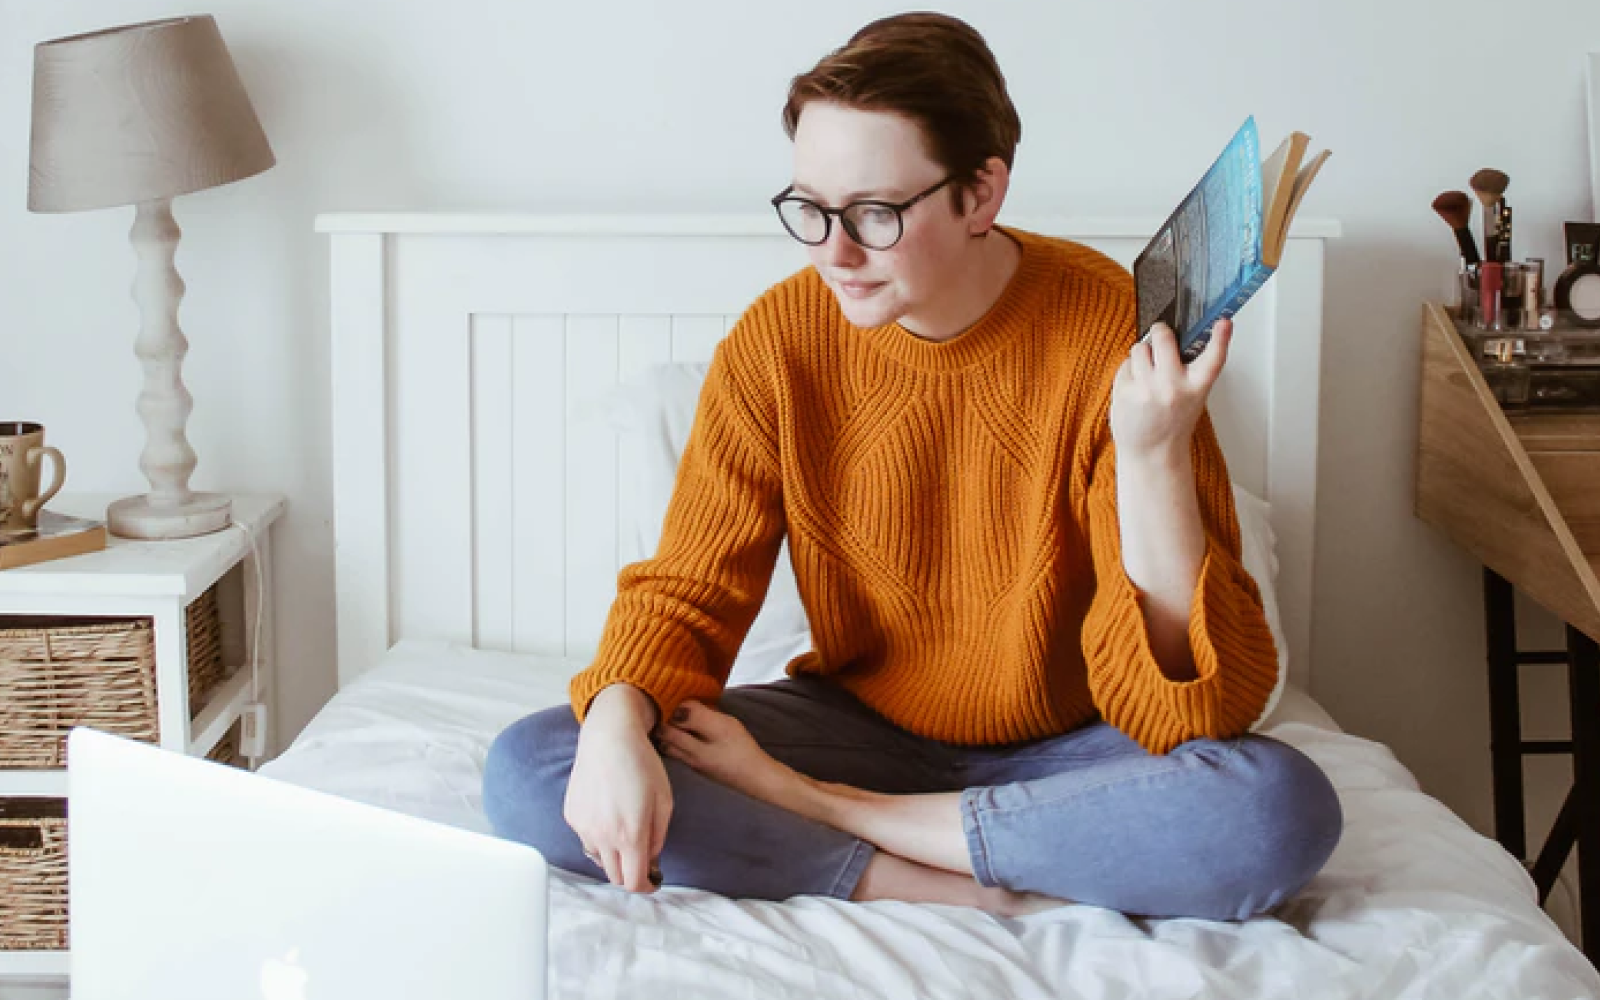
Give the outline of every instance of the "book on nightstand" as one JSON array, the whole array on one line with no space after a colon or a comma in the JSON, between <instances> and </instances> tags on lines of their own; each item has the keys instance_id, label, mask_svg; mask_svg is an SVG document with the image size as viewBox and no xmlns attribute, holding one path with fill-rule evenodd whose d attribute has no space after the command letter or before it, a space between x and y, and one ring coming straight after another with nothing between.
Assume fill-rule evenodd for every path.
<instances>
[{"instance_id":1,"label":"book on nightstand","mask_svg":"<svg viewBox=\"0 0 1600 1000\"><path fill-rule=\"evenodd\" d=\"M36 529L9 533L0 532L0 570L97 551L106 548L107 536L104 521L66 515L45 509L40 511Z\"/></svg>"}]
</instances>

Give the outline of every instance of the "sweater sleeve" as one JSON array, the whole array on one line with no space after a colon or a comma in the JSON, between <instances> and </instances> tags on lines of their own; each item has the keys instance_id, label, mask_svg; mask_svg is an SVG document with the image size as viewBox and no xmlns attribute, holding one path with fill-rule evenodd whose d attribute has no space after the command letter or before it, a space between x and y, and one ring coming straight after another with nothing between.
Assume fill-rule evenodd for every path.
<instances>
[{"instance_id":1,"label":"sweater sleeve","mask_svg":"<svg viewBox=\"0 0 1600 1000\"><path fill-rule=\"evenodd\" d=\"M593 663L573 678L568 689L576 716L582 721L594 696L612 683L625 682L647 692L666 719L684 700L712 700L720 693L738 650L764 600L785 528L780 467L771 401L750 388L756 381L734 340L741 334L737 326L715 351L698 403L654 557L623 567Z\"/></svg>"},{"instance_id":2,"label":"sweater sleeve","mask_svg":"<svg viewBox=\"0 0 1600 1000\"><path fill-rule=\"evenodd\" d=\"M1261 713L1277 680L1278 660L1257 584L1242 566L1240 535L1228 472L1208 414L1203 414L1193 437L1193 464L1206 540L1205 554L1189 612L1188 633L1197 679L1175 682L1163 673L1152 652L1139 592L1127 575L1122 556L1117 504L1115 451L1108 428L1102 423L1095 448L1087 499L1090 539L1097 588L1081 633L1091 694L1104 719L1154 753L1164 753L1189 740L1202 737L1222 739L1240 736Z\"/></svg>"}]
</instances>

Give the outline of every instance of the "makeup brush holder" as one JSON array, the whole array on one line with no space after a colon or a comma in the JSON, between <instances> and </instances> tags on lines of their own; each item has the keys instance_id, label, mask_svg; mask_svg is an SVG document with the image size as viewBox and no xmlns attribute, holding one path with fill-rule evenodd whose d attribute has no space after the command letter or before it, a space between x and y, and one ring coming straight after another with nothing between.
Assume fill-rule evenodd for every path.
<instances>
[{"instance_id":1,"label":"makeup brush holder","mask_svg":"<svg viewBox=\"0 0 1600 1000\"><path fill-rule=\"evenodd\" d=\"M1545 306L1543 299L1543 260L1531 260L1523 262L1489 262L1463 265L1457 276L1456 306L1452 314L1459 324L1481 331L1533 331L1552 328L1556 319Z\"/></svg>"},{"instance_id":2,"label":"makeup brush holder","mask_svg":"<svg viewBox=\"0 0 1600 1000\"><path fill-rule=\"evenodd\" d=\"M1452 279L1451 293L1447 298L1446 312L1457 322L1458 330L1462 327L1476 327L1478 323L1478 312L1477 307L1479 299L1477 265L1463 263Z\"/></svg>"}]
</instances>

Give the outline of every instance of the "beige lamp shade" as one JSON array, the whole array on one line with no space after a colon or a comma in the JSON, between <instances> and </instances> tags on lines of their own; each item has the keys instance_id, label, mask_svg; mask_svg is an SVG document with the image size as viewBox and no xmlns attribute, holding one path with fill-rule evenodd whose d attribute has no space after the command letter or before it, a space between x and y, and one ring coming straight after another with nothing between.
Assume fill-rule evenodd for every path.
<instances>
[{"instance_id":1,"label":"beige lamp shade","mask_svg":"<svg viewBox=\"0 0 1600 1000\"><path fill-rule=\"evenodd\" d=\"M28 208L39 213L84 210L166 199L250 177L274 165L275 158L213 17L201 15L131 25L43 42L35 46L29 195Z\"/></svg>"}]
</instances>

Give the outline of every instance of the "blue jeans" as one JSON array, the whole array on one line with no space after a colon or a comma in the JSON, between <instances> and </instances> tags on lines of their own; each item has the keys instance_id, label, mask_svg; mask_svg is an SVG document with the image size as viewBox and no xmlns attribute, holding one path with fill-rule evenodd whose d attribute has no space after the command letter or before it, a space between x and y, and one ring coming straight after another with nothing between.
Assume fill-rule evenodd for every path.
<instances>
[{"instance_id":1,"label":"blue jeans","mask_svg":"<svg viewBox=\"0 0 1600 1000\"><path fill-rule=\"evenodd\" d=\"M1152 755L1113 727L1098 721L1058 737L1003 747L961 747L928 740L901 730L825 679L804 677L726 691L717 707L740 720L771 756L814 778L886 793L961 792L961 815L974 873L981 884L1038 893L1142 916L1243 920L1287 901L1321 869L1339 840L1343 815L1333 787L1316 765L1294 748L1266 737L1190 741L1164 756ZM703 888L726 896L778 900L805 893L848 899L875 849L869 842L736 792L677 761L664 760L675 802L660 866L667 884ZM528 716L500 733L488 753L484 779L484 809L497 835L531 844L558 868L604 879L561 816L580 727L565 705Z\"/></svg>"}]
</instances>

